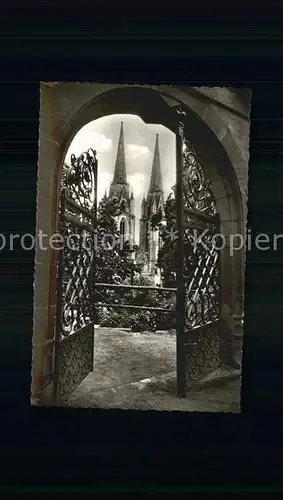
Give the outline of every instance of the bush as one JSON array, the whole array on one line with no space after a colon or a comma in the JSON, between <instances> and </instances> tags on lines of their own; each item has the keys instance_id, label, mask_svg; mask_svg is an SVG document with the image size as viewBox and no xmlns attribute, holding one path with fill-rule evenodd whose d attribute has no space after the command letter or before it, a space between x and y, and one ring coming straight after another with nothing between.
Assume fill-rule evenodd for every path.
<instances>
[{"instance_id":1,"label":"bush","mask_svg":"<svg viewBox=\"0 0 283 500\"><path fill-rule=\"evenodd\" d=\"M148 331L155 332L156 330L155 316L153 315L151 311L142 311L134 314L131 319L131 327L132 331L137 332L141 332Z\"/></svg>"},{"instance_id":2,"label":"bush","mask_svg":"<svg viewBox=\"0 0 283 500\"><path fill-rule=\"evenodd\" d=\"M109 309L108 310L104 309L105 310L100 313L100 320L99 324L104 327L115 328L131 328L130 319L127 314L126 314L122 311L116 311Z\"/></svg>"},{"instance_id":3,"label":"bush","mask_svg":"<svg viewBox=\"0 0 283 500\"><path fill-rule=\"evenodd\" d=\"M158 311L137 310L125 309L118 310L102 308L98 309L98 323L102 326L112 328L110 327L130 328L134 331L139 332L147 331L166 330L176 328L176 315ZM166 292L162 293L151 290L132 290L121 290L119 299L117 299L117 291L113 297L107 296L114 301L120 303L153 307L159 307L171 309L175 309L176 303L176 298L175 294ZM152 286L151 281L147 277L139 276L134 280L134 284L138 286ZM128 278L122 284L130 284Z\"/></svg>"}]
</instances>

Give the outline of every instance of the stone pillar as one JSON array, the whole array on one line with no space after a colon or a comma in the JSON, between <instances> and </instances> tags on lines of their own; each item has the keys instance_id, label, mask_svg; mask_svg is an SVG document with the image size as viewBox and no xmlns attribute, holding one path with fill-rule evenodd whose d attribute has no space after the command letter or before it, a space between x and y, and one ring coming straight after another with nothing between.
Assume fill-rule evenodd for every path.
<instances>
[{"instance_id":1,"label":"stone pillar","mask_svg":"<svg viewBox=\"0 0 283 500\"><path fill-rule=\"evenodd\" d=\"M32 377L32 402L36 404L41 400L46 380L46 357L52 346L49 340L53 338L53 331L49 331L52 326L56 306L55 295L51 293L51 288L54 283L52 276L54 256L55 251L50 248L49 239L55 231L54 227L56 207L56 187L54 183L56 160L58 149L58 144L50 137L45 137L41 134L39 146L39 162L37 192L37 209L36 232L37 238L35 254L34 310L33 335L33 354ZM53 218L49 216L53 213Z\"/></svg>"},{"instance_id":2,"label":"stone pillar","mask_svg":"<svg viewBox=\"0 0 283 500\"><path fill-rule=\"evenodd\" d=\"M56 282L55 251L50 247L49 239L55 232L57 208L57 177L56 173L59 147L59 143L56 139L52 110L52 101L50 93L52 89L42 84L40 110L41 116L40 129L38 167L37 196L36 235L35 264L34 299L33 346L31 400L32 404L41 404L43 397L43 393L46 385L47 363L48 353L52 358L53 350L53 342L56 301L55 288Z\"/></svg>"}]
</instances>

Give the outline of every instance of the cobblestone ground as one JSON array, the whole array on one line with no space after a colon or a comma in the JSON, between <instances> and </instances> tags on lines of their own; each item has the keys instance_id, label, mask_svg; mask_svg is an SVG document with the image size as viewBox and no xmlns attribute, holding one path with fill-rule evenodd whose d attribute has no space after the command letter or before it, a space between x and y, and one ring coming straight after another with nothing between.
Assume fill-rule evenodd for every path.
<instances>
[{"instance_id":1,"label":"cobblestone ground","mask_svg":"<svg viewBox=\"0 0 283 500\"><path fill-rule=\"evenodd\" d=\"M190 390L186 399L180 399L176 397L176 374L175 370L176 358L175 333L151 333L135 334L123 330L100 328L95 331L94 370L80 385L73 393L69 399L68 406L77 407L107 408L144 410L236 412L240 412L240 373L236 370L220 368L208 377L202 380L201 384Z\"/></svg>"}]
</instances>

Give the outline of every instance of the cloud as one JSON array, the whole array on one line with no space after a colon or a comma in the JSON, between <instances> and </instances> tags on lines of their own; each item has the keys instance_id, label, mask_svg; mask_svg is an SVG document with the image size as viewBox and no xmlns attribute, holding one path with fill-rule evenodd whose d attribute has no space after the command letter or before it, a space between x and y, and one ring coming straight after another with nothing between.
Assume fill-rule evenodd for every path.
<instances>
[{"instance_id":1,"label":"cloud","mask_svg":"<svg viewBox=\"0 0 283 500\"><path fill-rule=\"evenodd\" d=\"M99 152L103 153L104 152L108 152L111 150L112 146L112 139L108 138L104 135L99 133L95 133L94 135L93 133L93 141L95 145L97 142L97 146L95 146L95 149Z\"/></svg>"},{"instance_id":2,"label":"cloud","mask_svg":"<svg viewBox=\"0 0 283 500\"><path fill-rule=\"evenodd\" d=\"M148 155L150 151L148 147L135 144L129 144L126 146L127 152L127 156L130 158L136 158L142 156L140 155L144 156Z\"/></svg>"},{"instance_id":3,"label":"cloud","mask_svg":"<svg viewBox=\"0 0 283 500\"><path fill-rule=\"evenodd\" d=\"M77 133L69 147L65 160L68 164L71 154L75 154L77 156L91 148L95 150L99 153L103 153L111 151L112 146L112 139L108 138L103 134L94 131L87 125Z\"/></svg>"}]
</instances>

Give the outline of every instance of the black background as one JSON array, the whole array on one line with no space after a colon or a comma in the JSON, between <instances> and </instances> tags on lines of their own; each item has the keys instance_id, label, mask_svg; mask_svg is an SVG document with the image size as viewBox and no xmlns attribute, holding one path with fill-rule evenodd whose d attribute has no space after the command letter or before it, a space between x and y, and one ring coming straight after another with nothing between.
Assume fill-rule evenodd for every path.
<instances>
[{"instance_id":1,"label":"black background","mask_svg":"<svg viewBox=\"0 0 283 500\"><path fill-rule=\"evenodd\" d=\"M121 411L113 410L30 408L30 377L33 316L34 253L17 249L0 251L1 399L1 458L0 477L3 485L64 484L69 487L75 484L128 485L134 484L219 485L279 485L282 472L282 423L283 394L282 297L283 245L279 240L279 250L261 251L254 249L247 253L242 402L242 414L199 414ZM103 12L93 9L73 11L71 6L56 11L45 8L8 11L4 7L0 21L0 187L0 233L35 233L40 81L75 81L159 83L186 83L190 85L228 85L250 87L252 91L249 182L248 226L253 233L283 233L282 171L283 164L283 32L280 28L280 13L271 12L272 18L258 9L256 19L253 13L230 10L229 20L221 10L179 12L180 19L174 18L180 8L151 11L119 9Z\"/></svg>"}]
</instances>

